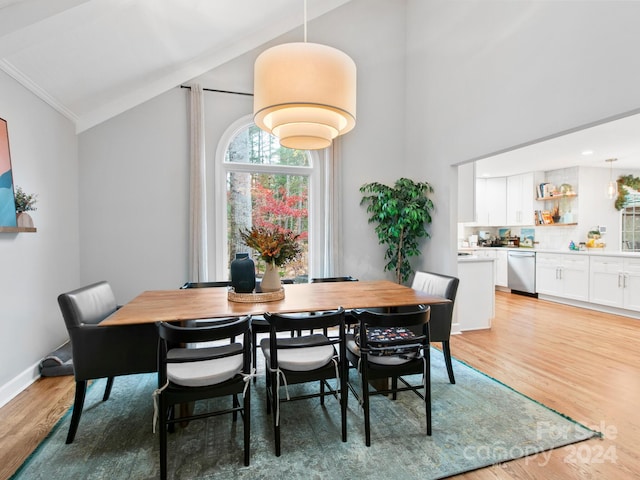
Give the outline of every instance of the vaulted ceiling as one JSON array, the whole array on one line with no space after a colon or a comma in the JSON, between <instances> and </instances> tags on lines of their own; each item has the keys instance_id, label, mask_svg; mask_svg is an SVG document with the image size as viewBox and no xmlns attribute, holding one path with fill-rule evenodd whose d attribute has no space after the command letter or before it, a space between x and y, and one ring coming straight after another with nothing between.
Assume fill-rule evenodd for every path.
<instances>
[{"instance_id":1,"label":"vaulted ceiling","mask_svg":"<svg viewBox=\"0 0 640 480\"><path fill-rule=\"evenodd\" d=\"M304 0L0 0L0 68L75 123L77 132L81 132L212 69L301 25L304 18ZM309 21L351 0L307 0L307 17Z\"/></svg>"}]
</instances>

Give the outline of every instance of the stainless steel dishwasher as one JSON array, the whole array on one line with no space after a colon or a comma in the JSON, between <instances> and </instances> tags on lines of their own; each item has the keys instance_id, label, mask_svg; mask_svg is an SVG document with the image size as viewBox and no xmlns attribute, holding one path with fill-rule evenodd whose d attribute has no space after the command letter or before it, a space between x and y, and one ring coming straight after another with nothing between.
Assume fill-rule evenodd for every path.
<instances>
[{"instance_id":1,"label":"stainless steel dishwasher","mask_svg":"<svg viewBox=\"0 0 640 480\"><path fill-rule=\"evenodd\" d=\"M536 285L535 281L536 271L536 252L528 251L508 250L508 286L512 291L535 295L536 291Z\"/></svg>"}]
</instances>

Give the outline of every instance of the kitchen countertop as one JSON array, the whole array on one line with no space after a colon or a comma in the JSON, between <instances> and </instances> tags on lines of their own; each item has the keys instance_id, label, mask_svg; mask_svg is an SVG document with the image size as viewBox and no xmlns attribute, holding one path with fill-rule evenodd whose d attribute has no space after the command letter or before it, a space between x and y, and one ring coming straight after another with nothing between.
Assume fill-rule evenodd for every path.
<instances>
[{"instance_id":1,"label":"kitchen countertop","mask_svg":"<svg viewBox=\"0 0 640 480\"><path fill-rule=\"evenodd\" d=\"M538 253L546 253L567 254L584 255L607 256L629 257L634 258L640 258L640 252L626 252L609 250L606 248L602 249L596 248L589 249L582 251L574 251L567 249L524 248L504 247L476 247L474 248L467 247L463 248L458 248L458 252L472 252L478 250L503 250L507 251L511 250L522 251L532 251Z\"/></svg>"}]
</instances>

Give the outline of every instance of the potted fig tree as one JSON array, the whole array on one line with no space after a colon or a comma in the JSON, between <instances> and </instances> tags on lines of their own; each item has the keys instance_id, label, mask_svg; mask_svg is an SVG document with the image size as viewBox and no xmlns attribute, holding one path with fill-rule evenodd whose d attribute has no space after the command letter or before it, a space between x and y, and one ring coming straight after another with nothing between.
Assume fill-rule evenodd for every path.
<instances>
[{"instance_id":1,"label":"potted fig tree","mask_svg":"<svg viewBox=\"0 0 640 480\"><path fill-rule=\"evenodd\" d=\"M420 240L430 236L426 227L432 220L431 216L434 206L429 196L434 190L428 182L418 182L405 178L399 178L392 187L376 182L365 184L360 187L360 191L363 195L360 204L367 205L367 212L370 216L367 222L377 224L375 230L380 244L385 245L386 249L384 258L387 262L385 266L385 271L394 271L397 283L402 283L408 280L413 271L410 261L410 257L421 255L419 247Z\"/></svg>"}]
</instances>

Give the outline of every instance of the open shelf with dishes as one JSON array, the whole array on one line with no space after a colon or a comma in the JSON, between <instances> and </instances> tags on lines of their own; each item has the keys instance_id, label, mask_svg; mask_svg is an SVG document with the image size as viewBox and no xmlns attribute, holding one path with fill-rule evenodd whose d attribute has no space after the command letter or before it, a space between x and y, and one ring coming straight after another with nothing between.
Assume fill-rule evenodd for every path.
<instances>
[{"instance_id":1,"label":"open shelf with dishes","mask_svg":"<svg viewBox=\"0 0 640 480\"><path fill-rule=\"evenodd\" d=\"M567 193L563 194L560 193L543 197L537 197L536 200L539 201L550 201L557 200L561 198L569 198L576 197L578 193L572 192L571 193Z\"/></svg>"},{"instance_id":2,"label":"open shelf with dishes","mask_svg":"<svg viewBox=\"0 0 640 480\"><path fill-rule=\"evenodd\" d=\"M577 225L577 216L575 212L577 205L573 203L577 197L577 193L571 184L563 183L558 187L551 183L546 182L539 185L537 191L537 201L542 203L540 209L534 211L534 219L537 226L573 226Z\"/></svg>"}]
</instances>

